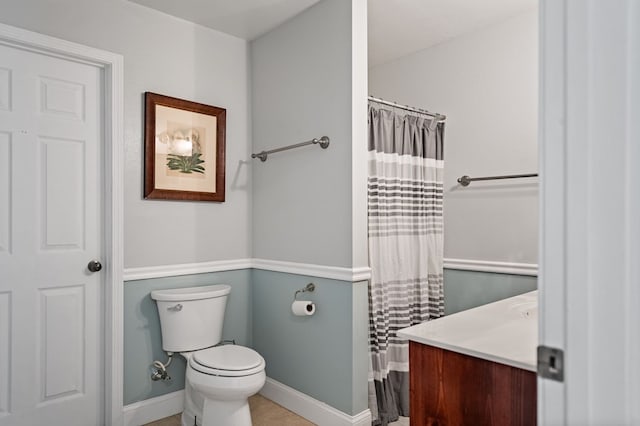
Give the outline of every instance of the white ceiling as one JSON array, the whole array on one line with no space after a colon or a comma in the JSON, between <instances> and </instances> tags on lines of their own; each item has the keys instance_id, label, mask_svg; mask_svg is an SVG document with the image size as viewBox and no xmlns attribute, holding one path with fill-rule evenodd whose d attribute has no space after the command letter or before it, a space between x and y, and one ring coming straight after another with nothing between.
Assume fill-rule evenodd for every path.
<instances>
[{"instance_id":1,"label":"white ceiling","mask_svg":"<svg viewBox=\"0 0 640 426\"><path fill-rule=\"evenodd\" d=\"M255 39L321 0L129 0L134 2L195 23L248 40Z\"/></svg>"},{"instance_id":2,"label":"white ceiling","mask_svg":"<svg viewBox=\"0 0 640 426\"><path fill-rule=\"evenodd\" d=\"M538 0L368 0L368 59L370 67L422 50L461 35L496 23L523 12L537 7Z\"/></svg>"},{"instance_id":3,"label":"white ceiling","mask_svg":"<svg viewBox=\"0 0 640 426\"><path fill-rule=\"evenodd\" d=\"M536 7L538 0L368 0L368 41L369 67L377 65L435 45L458 36L504 20L510 17ZM254 39L276 27L321 0L130 0L130 1L248 40Z\"/></svg>"}]
</instances>

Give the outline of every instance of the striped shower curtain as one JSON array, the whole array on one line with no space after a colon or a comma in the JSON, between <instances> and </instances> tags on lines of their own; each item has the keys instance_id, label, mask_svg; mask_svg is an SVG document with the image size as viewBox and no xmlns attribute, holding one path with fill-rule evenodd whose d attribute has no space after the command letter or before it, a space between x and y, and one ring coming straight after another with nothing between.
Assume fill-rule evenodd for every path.
<instances>
[{"instance_id":1,"label":"striped shower curtain","mask_svg":"<svg viewBox=\"0 0 640 426\"><path fill-rule=\"evenodd\" d=\"M396 336L397 330L444 315L443 286L443 138L444 124L440 123L430 128L432 117L390 110L369 101L368 217L368 234L369 256L372 273L369 289L369 341L370 351L369 404L375 425L385 425L401 416L409 416L408 342Z\"/></svg>"}]
</instances>

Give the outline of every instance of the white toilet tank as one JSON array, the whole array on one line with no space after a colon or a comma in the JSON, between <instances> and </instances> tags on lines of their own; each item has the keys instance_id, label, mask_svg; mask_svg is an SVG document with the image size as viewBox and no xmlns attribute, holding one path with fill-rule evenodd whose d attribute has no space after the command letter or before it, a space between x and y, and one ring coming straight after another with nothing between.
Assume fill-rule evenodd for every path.
<instances>
[{"instance_id":1,"label":"white toilet tank","mask_svg":"<svg viewBox=\"0 0 640 426\"><path fill-rule=\"evenodd\" d=\"M151 292L151 298L155 300L157 304L161 324L163 349L168 352L180 352L193 351L213 346L221 341L222 330L227 297L230 292L230 285L215 285L175 289L157 290Z\"/></svg>"}]
</instances>

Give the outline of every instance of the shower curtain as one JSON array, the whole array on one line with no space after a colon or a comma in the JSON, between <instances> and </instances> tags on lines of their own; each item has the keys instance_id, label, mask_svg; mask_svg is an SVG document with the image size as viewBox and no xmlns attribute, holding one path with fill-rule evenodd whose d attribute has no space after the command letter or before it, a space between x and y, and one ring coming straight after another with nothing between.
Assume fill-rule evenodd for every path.
<instances>
[{"instance_id":1,"label":"shower curtain","mask_svg":"<svg viewBox=\"0 0 640 426\"><path fill-rule=\"evenodd\" d=\"M444 315L443 286L443 141L444 123L439 123L430 128L433 118L424 115L392 110L369 101L368 217L368 234L369 256L372 276L369 287L369 346L370 350L369 403L375 425L385 425L401 416L409 416L409 403L408 342L396 336L397 330Z\"/></svg>"}]
</instances>

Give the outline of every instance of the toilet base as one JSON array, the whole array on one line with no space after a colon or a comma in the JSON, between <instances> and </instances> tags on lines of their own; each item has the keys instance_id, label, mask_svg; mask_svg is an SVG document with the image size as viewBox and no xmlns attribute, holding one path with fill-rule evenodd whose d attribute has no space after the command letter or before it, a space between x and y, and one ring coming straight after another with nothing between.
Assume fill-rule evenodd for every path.
<instances>
[{"instance_id":1,"label":"toilet base","mask_svg":"<svg viewBox=\"0 0 640 426\"><path fill-rule=\"evenodd\" d=\"M182 426L192 426L196 424L195 418L197 417L197 426L252 426L248 398L258 392L265 383L266 377L264 370L248 376L234 377L212 376L203 374L191 368L187 368L185 384L185 398L184 411L182 415Z\"/></svg>"},{"instance_id":2,"label":"toilet base","mask_svg":"<svg viewBox=\"0 0 640 426\"><path fill-rule=\"evenodd\" d=\"M197 424L197 426L247 426L252 424L250 411L250 407L247 400L243 401L235 401L231 403L228 401L208 401L204 403L202 418L197 418L197 423L195 418L186 411L182 413L181 420L182 426L193 426Z\"/></svg>"},{"instance_id":3,"label":"toilet base","mask_svg":"<svg viewBox=\"0 0 640 426\"><path fill-rule=\"evenodd\" d=\"M250 410L248 400L240 401L221 401L205 400L203 412L203 421L202 426L248 426L252 424Z\"/></svg>"},{"instance_id":4,"label":"toilet base","mask_svg":"<svg viewBox=\"0 0 640 426\"><path fill-rule=\"evenodd\" d=\"M204 405L204 399L201 395L194 391L188 380L185 380L185 395L183 412L181 416L181 426L202 426L202 420L203 416L202 412Z\"/></svg>"},{"instance_id":5,"label":"toilet base","mask_svg":"<svg viewBox=\"0 0 640 426\"><path fill-rule=\"evenodd\" d=\"M186 411L184 411L181 416L181 426L194 426L195 422L193 417L188 415Z\"/></svg>"}]
</instances>

